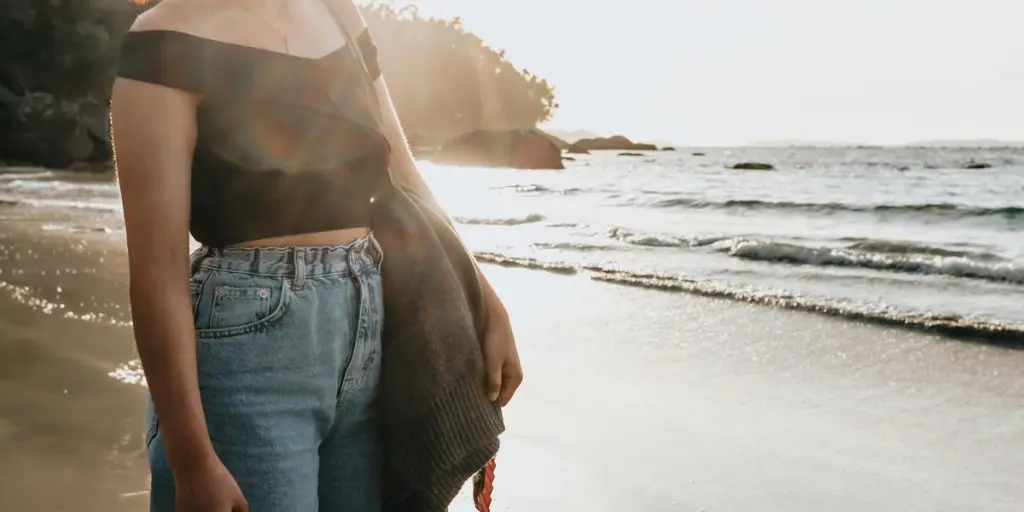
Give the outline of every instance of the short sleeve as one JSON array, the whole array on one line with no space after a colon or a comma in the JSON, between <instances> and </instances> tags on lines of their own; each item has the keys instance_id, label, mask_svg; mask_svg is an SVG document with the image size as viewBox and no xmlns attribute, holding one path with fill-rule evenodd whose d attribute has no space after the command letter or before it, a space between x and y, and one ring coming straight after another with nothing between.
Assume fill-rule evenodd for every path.
<instances>
[{"instance_id":1,"label":"short sleeve","mask_svg":"<svg viewBox=\"0 0 1024 512\"><path fill-rule=\"evenodd\" d=\"M124 36L116 76L193 92L201 92L203 79L202 74L196 64L195 46L187 34L170 31L130 31Z\"/></svg>"},{"instance_id":2,"label":"short sleeve","mask_svg":"<svg viewBox=\"0 0 1024 512\"><path fill-rule=\"evenodd\" d=\"M356 42L366 66L369 74L372 80L376 80L380 77L382 73L378 58L378 50L372 39L368 28L359 36Z\"/></svg>"}]
</instances>

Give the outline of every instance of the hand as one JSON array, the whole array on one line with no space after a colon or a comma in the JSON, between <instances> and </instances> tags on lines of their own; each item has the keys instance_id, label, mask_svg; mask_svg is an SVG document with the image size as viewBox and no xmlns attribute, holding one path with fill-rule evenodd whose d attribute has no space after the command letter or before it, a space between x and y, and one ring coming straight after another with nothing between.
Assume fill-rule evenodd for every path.
<instances>
[{"instance_id":1,"label":"hand","mask_svg":"<svg viewBox=\"0 0 1024 512\"><path fill-rule=\"evenodd\" d=\"M497 305L493 308L488 317L487 327L482 348L487 376L487 388L488 398L492 401L496 401L503 407L507 405L523 380L523 373L512 329L506 312L500 302L496 301Z\"/></svg>"},{"instance_id":2,"label":"hand","mask_svg":"<svg viewBox=\"0 0 1024 512\"><path fill-rule=\"evenodd\" d=\"M174 477L175 491L175 512L249 512L249 506L236 482L220 460L215 458L211 462L195 469L191 469L180 474L176 472Z\"/></svg>"}]
</instances>

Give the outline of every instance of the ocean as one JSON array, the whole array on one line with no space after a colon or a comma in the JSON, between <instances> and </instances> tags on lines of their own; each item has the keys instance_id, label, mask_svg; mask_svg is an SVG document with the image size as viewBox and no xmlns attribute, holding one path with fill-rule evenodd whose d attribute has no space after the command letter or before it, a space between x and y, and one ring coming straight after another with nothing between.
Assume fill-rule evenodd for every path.
<instances>
[{"instance_id":1,"label":"ocean","mask_svg":"<svg viewBox=\"0 0 1024 512\"><path fill-rule=\"evenodd\" d=\"M421 161L421 170L470 247L482 261L569 274L585 274L599 280L676 292L693 293L920 328L936 328L962 335L1019 340L1024 333L1024 149L847 148L681 148L677 151L644 152L639 156L619 156L615 151L573 156L563 171L537 171L443 166ZM123 237L117 188L111 175L91 175L23 168L0 169L0 203L65 212L44 229L99 232ZM776 171L732 170L728 165L751 161L772 164ZM964 169L969 162L991 164L989 169Z\"/></svg>"}]
</instances>

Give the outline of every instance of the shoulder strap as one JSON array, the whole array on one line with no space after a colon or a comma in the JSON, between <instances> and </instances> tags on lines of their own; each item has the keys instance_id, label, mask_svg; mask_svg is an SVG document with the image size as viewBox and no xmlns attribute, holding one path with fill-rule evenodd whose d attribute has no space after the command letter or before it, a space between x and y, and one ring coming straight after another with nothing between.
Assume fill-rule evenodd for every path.
<instances>
[{"instance_id":1,"label":"shoulder strap","mask_svg":"<svg viewBox=\"0 0 1024 512\"><path fill-rule=\"evenodd\" d=\"M332 17L338 29L341 33L347 45L360 63L363 70L369 78L371 83L379 78L381 74L380 67L377 58L377 49L370 36L369 29L365 30L357 39L353 39L339 15L333 6L331 0L321 0L325 7Z\"/></svg>"},{"instance_id":2,"label":"shoulder strap","mask_svg":"<svg viewBox=\"0 0 1024 512\"><path fill-rule=\"evenodd\" d=\"M193 92L202 92L204 88L203 62L196 44L196 39L186 34L172 31L156 30L152 31L130 31L126 33L122 42L117 71L117 76Z\"/></svg>"}]
</instances>

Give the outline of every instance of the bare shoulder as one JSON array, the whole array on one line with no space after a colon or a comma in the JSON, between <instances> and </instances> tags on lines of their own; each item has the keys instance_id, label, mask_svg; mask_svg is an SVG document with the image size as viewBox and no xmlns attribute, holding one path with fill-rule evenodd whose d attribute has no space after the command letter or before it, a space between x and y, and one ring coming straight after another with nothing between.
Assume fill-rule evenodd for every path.
<instances>
[{"instance_id":1,"label":"bare shoulder","mask_svg":"<svg viewBox=\"0 0 1024 512\"><path fill-rule=\"evenodd\" d=\"M154 71L168 66L168 62L160 62L161 54L151 54L152 48L122 54L122 66L114 82L111 97L111 114L114 125L120 128L120 140L137 139L148 134L155 118L160 120L161 129L170 126L178 128L190 126L199 97L196 92L171 79L163 73ZM130 28L130 32L171 31L191 33L196 7L206 1L196 2L189 0L164 0L139 16ZM158 64L144 64L135 67L123 65L126 60L130 63L154 61ZM138 71L137 67L146 71Z\"/></svg>"},{"instance_id":2,"label":"bare shoulder","mask_svg":"<svg viewBox=\"0 0 1024 512\"><path fill-rule=\"evenodd\" d=\"M136 18L129 31L135 32L165 30L177 32L214 39L222 39L216 35L224 31L226 19L231 18L229 10L216 2L209 0L164 0Z\"/></svg>"},{"instance_id":3,"label":"bare shoulder","mask_svg":"<svg viewBox=\"0 0 1024 512\"><path fill-rule=\"evenodd\" d=\"M187 31L189 24L191 12L197 7L194 3L186 0L164 0L138 16L129 30L135 32L159 30Z\"/></svg>"}]
</instances>

